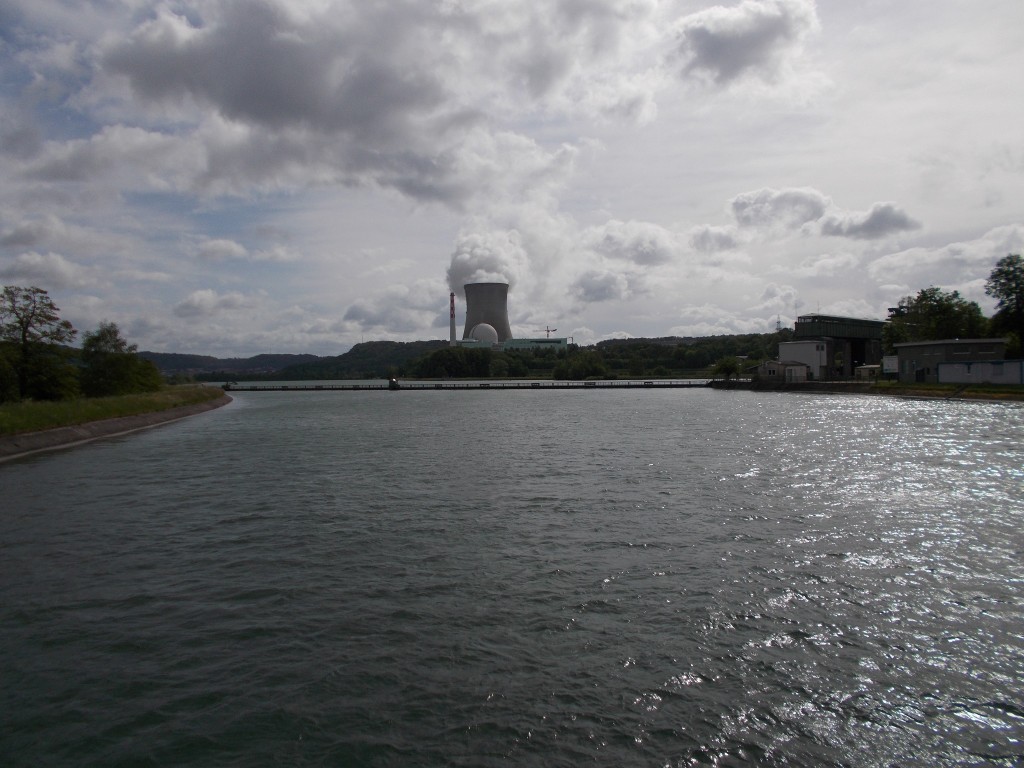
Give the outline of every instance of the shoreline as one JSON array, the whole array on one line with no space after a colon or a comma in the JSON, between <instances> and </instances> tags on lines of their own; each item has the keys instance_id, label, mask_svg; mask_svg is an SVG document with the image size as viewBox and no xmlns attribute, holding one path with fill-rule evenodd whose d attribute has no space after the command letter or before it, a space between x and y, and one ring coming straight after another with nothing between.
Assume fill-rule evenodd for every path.
<instances>
[{"instance_id":1,"label":"shoreline","mask_svg":"<svg viewBox=\"0 0 1024 768\"><path fill-rule=\"evenodd\" d=\"M762 392L804 393L825 394L861 394L909 399L953 400L968 402L1024 402L1024 392L1016 390L1010 391L995 391L986 388L982 390L972 389L972 385L945 385L947 389L930 388L911 385L885 386L879 387L876 383L852 381L848 382L763 382L714 380L708 385L715 390L740 390Z\"/></svg>"},{"instance_id":2,"label":"shoreline","mask_svg":"<svg viewBox=\"0 0 1024 768\"><path fill-rule=\"evenodd\" d=\"M158 411L83 423L76 425L0 437L0 464L37 453L71 447L100 439L122 435L162 425L219 408L233 401L226 393L215 400ZM1001 402L1024 402L1024 393L1014 392L999 393L970 391L969 387L951 391L919 389L911 387L884 391L867 382L836 382L762 383L716 380L705 385L716 390L743 390L747 391L830 394L867 394L909 399L923 399Z\"/></svg>"},{"instance_id":3,"label":"shoreline","mask_svg":"<svg viewBox=\"0 0 1024 768\"><path fill-rule=\"evenodd\" d=\"M122 435L162 425L221 407L231 402L232 398L226 394L214 400L157 411L94 421L76 425L0 437L0 463L41 452L66 448L104 438Z\"/></svg>"}]
</instances>

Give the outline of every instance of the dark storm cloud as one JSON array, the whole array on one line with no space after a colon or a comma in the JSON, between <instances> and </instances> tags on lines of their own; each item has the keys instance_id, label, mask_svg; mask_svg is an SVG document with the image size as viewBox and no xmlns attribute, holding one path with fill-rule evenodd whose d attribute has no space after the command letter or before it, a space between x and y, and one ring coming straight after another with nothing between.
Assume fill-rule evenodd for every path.
<instances>
[{"instance_id":1,"label":"dark storm cloud","mask_svg":"<svg viewBox=\"0 0 1024 768\"><path fill-rule=\"evenodd\" d=\"M920 228L921 224L913 219L904 211L892 203L875 203L868 212L860 214L830 215L823 220L821 232L825 235L847 237L857 239L877 239L896 233Z\"/></svg>"},{"instance_id":2,"label":"dark storm cloud","mask_svg":"<svg viewBox=\"0 0 1024 768\"><path fill-rule=\"evenodd\" d=\"M747 74L755 74L767 80L774 79L780 64L808 33L818 26L813 0L746 0L734 8L718 6L689 16L682 25L679 50L686 60L684 74L706 75L719 84L726 84Z\"/></svg>"}]
</instances>

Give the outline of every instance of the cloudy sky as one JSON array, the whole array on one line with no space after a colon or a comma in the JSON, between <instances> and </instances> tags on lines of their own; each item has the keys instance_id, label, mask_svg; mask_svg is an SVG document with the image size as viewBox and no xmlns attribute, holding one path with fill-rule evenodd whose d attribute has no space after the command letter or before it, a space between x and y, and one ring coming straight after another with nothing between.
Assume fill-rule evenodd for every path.
<instances>
[{"instance_id":1,"label":"cloudy sky","mask_svg":"<svg viewBox=\"0 0 1024 768\"><path fill-rule=\"evenodd\" d=\"M112 319L140 349L244 356L264 352L340 353L362 340L447 338L448 293L473 280L508 280L510 320L516 336L532 336L549 326L585 345L607 337L766 332L810 311L882 319L899 298L934 284L993 307L982 287L996 260L1024 246L1024 6L1021 0L744 0L719 3L676 0L0 0L0 284L44 287L79 330Z\"/></svg>"}]
</instances>

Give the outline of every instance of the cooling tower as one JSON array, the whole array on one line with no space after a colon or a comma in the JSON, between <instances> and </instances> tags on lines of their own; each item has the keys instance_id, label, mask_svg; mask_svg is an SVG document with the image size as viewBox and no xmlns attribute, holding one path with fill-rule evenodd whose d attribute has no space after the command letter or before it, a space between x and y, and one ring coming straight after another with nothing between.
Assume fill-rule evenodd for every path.
<instances>
[{"instance_id":1,"label":"cooling tower","mask_svg":"<svg viewBox=\"0 0 1024 768\"><path fill-rule=\"evenodd\" d=\"M481 333L474 335L472 330L480 325L490 326L497 334L497 341L503 342L512 338L508 318L507 305L508 283L471 283L464 286L466 301L466 322L463 339L477 338Z\"/></svg>"}]
</instances>

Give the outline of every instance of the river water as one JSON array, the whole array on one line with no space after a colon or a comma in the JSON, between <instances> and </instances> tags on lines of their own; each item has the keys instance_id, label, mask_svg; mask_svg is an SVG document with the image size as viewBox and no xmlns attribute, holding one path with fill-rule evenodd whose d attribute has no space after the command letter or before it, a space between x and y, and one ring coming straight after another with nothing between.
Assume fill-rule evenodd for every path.
<instances>
[{"instance_id":1,"label":"river water","mask_svg":"<svg viewBox=\"0 0 1024 768\"><path fill-rule=\"evenodd\" d=\"M0 465L0 754L6 766L280 766L678 766L701 765L884 766L1018 765L1024 758L1024 407L1009 404L699 390L237 393L230 406L162 427Z\"/></svg>"}]
</instances>

